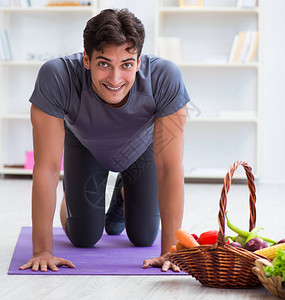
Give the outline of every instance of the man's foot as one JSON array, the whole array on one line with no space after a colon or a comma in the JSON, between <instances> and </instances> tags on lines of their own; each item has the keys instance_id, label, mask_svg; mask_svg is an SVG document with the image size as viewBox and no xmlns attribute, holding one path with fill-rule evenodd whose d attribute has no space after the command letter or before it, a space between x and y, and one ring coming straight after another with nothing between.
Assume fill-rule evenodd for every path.
<instances>
[{"instance_id":1,"label":"man's foot","mask_svg":"<svg viewBox=\"0 0 285 300\"><path fill-rule=\"evenodd\" d=\"M115 186L110 205L105 217L105 229L108 235L119 235L124 229L125 228L124 217L123 202L122 191L123 184L122 183L121 175L119 174L116 180Z\"/></svg>"}]
</instances>

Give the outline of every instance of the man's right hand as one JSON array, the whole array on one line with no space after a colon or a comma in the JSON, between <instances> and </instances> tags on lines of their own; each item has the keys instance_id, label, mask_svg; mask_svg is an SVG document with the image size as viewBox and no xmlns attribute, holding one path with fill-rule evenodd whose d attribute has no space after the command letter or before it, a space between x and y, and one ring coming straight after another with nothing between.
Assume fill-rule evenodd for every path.
<instances>
[{"instance_id":1,"label":"man's right hand","mask_svg":"<svg viewBox=\"0 0 285 300\"><path fill-rule=\"evenodd\" d=\"M26 264L22 265L19 269L22 270L30 268L34 271L38 271L39 269L43 272L46 272L48 268L49 269L53 271L58 271L58 267L61 266L66 266L70 268L75 268L75 266L72 262L62 258L53 256L50 252L46 251L37 254L32 257Z\"/></svg>"}]
</instances>

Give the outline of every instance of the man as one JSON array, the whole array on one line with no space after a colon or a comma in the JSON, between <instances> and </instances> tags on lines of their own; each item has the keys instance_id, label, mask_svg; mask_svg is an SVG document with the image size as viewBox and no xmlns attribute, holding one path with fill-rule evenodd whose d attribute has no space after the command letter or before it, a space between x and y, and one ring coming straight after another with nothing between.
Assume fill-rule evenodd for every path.
<instances>
[{"instance_id":1,"label":"man","mask_svg":"<svg viewBox=\"0 0 285 300\"><path fill-rule=\"evenodd\" d=\"M178 267L165 260L169 247L175 243L175 231L181 227L184 199L183 148L184 124L187 117L186 105L189 99L178 68L171 62L151 56L141 55L145 35L143 23L127 10L114 10L108 9L89 20L84 31L84 53L80 53L47 62L41 67L31 99L31 118L33 129L35 163L33 173L32 206L33 240L33 257L19 269L31 268L36 271L58 270L58 266L75 267L72 262L52 255L52 226L56 202L56 188L58 184L62 154L64 148L64 189L65 195L61 209L61 221L67 236L74 245L80 247L91 247L101 238L104 226L108 234L119 234L125 228L131 242L137 246L150 246L156 238L161 220L162 231L161 252L157 257L144 260L143 267L153 266L161 267L164 272L171 268L175 271L179 271ZM119 173L109 209L105 219L105 190L109 170Z\"/></svg>"}]
</instances>

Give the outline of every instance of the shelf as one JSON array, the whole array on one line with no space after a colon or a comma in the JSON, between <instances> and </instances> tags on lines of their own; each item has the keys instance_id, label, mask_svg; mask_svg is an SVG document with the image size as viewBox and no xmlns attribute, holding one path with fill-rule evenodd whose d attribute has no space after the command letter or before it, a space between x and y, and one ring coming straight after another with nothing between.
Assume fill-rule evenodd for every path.
<instances>
[{"instance_id":1,"label":"shelf","mask_svg":"<svg viewBox=\"0 0 285 300\"><path fill-rule=\"evenodd\" d=\"M24 169L24 167L4 167L0 169L0 174L9 175L32 175L33 171L34 170L28 169ZM64 173L62 170L60 173L61 177Z\"/></svg>"},{"instance_id":2,"label":"shelf","mask_svg":"<svg viewBox=\"0 0 285 300\"><path fill-rule=\"evenodd\" d=\"M218 62L185 62L181 63L177 63L178 67L185 68L238 68L256 68L260 67L258 62L246 63L238 63ZM22 60L13 60L9 61L0 61L3 66L34 66L40 66L46 62L47 61L32 60L28 61Z\"/></svg>"},{"instance_id":3,"label":"shelf","mask_svg":"<svg viewBox=\"0 0 285 300\"><path fill-rule=\"evenodd\" d=\"M189 172L185 171L184 177L187 178L195 178L214 179L223 179L228 171L227 169L206 169L200 168ZM32 175L33 170L29 169L24 169L24 167L5 167L1 169L0 170L0 174L4 174L27 175ZM236 173L234 177L236 179L246 179L246 175L241 173ZM65 171L61 171L59 175L63 175Z\"/></svg>"},{"instance_id":4,"label":"shelf","mask_svg":"<svg viewBox=\"0 0 285 300\"><path fill-rule=\"evenodd\" d=\"M66 6L58 7L60 6L56 6L54 7L0 7L0 12L9 13L15 13L32 12L30 13L37 12L85 12L92 13L95 9L91 6Z\"/></svg>"},{"instance_id":5,"label":"shelf","mask_svg":"<svg viewBox=\"0 0 285 300\"><path fill-rule=\"evenodd\" d=\"M198 118L193 118L189 117L191 118L186 121L190 123L192 122L199 123L205 122L212 123L256 123L257 125L258 121L256 117L237 117L229 118L231 117L225 118L218 117L214 118L202 118L196 117Z\"/></svg>"},{"instance_id":6,"label":"shelf","mask_svg":"<svg viewBox=\"0 0 285 300\"><path fill-rule=\"evenodd\" d=\"M159 49L159 36L181 38L181 53L182 59L174 61L181 70L186 87L189 87L189 94L197 106L197 113L192 109L185 130L185 151L184 158L185 178L207 180L223 180L227 172L226 163L235 159L247 159L258 173L259 168L260 124L260 80L262 65L257 59L262 55L261 51L253 62L247 63L228 63L228 57L234 37L239 31L254 30L259 30L260 18L262 11L262 0L259 1L259 7L252 8L226 7L226 0L208 1L212 5L219 4L223 6L205 6L201 8L194 8L171 6L175 2L168 0L165 6L154 5L158 9L154 16L155 49ZM19 94L9 92L1 95L2 107L9 107L1 115L6 135L2 140L3 153L0 153L0 172L6 174L31 175L33 170L25 170L22 165L22 158L17 154L31 148L31 134L29 142L25 140L17 141L20 146L14 144L16 139L12 135L23 137L26 136L18 130L25 132L31 127L26 106L18 108ZM45 20L52 24L54 19L64 17L69 11L74 17L83 19L90 14L97 12L102 5L101 0L98 5L83 7L0 7L4 20L3 25L10 12L16 20L22 12L26 19L43 17L48 15ZM11 82L16 74L23 77L24 92L27 86L26 79L27 70L32 79L33 73L46 61L40 60L16 60L0 62L3 74ZM18 58L29 58L26 54L34 51L28 49L22 53L18 53ZM237 173L234 179L241 180L245 179L245 173ZM9 27L22 28L8 22ZM52 26L48 31L53 39ZM66 51L65 44L61 44L62 50ZM59 24L66 25L66 19ZM46 56L34 56L41 59ZM10 153L9 149L16 150ZM55 48L54 53L59 52Z\"/></svg>"},{"instance_id":7,"label":"shelf","mask_svg":"<svg viewBox=\"0 0 285 300\"><path fill-rule=\"evenodd\" d=\"M195 178L195 179L199 178L204 179L224 179L224 178L228 171L228 169L222 169L224 168L219 169L215 168L211 169L205 168L198 168L192 171L185 171L184 178L188 178L191 179ZM245 173L241 171L236 173L235 172L234 179L238 179L241 180L246 179L246 177Z\"/></svg>"},{"instance_id":8,"label":"shelf","mask_svg":"<svg viewBox=\"0 0 285 300\"><path fill-rule=\"evenodd\" d=\"M173 60L181 70L185 84L190 96L195 103L193 108L189 107L189 115L185 129L184 178L192 180L223 180L228 170L224 168L226 163L239 158L249 161L258 174L259 170L260 124L260 79L262 66L259 60L261 51L251 63L230 63L229 58L235 35L242 31L260 31L260 15L262 11L262 1L259 1L259 7L247 8L233 6L226 6L225 1L220 1L208 1L209 5L219 4L222 6L186 7L175 6L174 1L167 1L163 7L163 0L158 8L158 14L156 22L156 49L158 56L160 47L165 46L170 51L162 51L161 56L165 52L165 57L169 57L173 54ZM235 175L234 180L242 181L246 179L246 175L242 172ZM160 37L166 40L159 41ZM169 44L166 43L169 37Z\"/></svg>"},{"instance_id":9,"label":"shelf","mask_svg":"<svg viewBox=\"0 0 285 300\"><path fill-rule=\"evenodd\" d=\"M203 7L191 8L183 7L185 8L177 7L173 7L169 6L169 7L166 6L159 9L160 13L165 14L169 14L176 13L174 14L181 13L181 14L188 13L186 14L193 13L238 13L245 14L243 13L254 14L258 14L259 10L259 8L258 7L254 8L249 8L229 7Z\"/></svg>"},{"instance_id":10,"label":"shelf","mask_svg":"<svg viewBox=\"0 0 285 300\"><path fill-rule=\"evenodd\" d=\"M28 170L23 168L17 167L4 167L0 169L0 173L2 174L13 175L32 175L32 170Z\"/></svg>"},{"instance_id":11,"label":"shelf","mask_svg":"<svg viewBox=\"0 0 285 300\"><path fill-rule=\"evenodd\" d=\"M186 63L177 63L178 67L185 68L257 68L259 67L259 63L258 62L246 63L238 63L218 62L196 62L192 62Z\"/></svg>"}]
</instances>

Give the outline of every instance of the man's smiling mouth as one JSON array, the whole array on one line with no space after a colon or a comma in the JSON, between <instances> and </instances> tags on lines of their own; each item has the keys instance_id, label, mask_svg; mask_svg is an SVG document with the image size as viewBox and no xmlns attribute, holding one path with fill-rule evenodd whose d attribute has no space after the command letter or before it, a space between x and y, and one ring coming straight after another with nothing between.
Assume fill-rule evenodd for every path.
<instances>
[{"instance_id":1,"label":"man's smiling mouth","mask_svg":"<svg viewBox=\"0 0 285 300\"><path fill-rule=\"evenodd\" d=\"M123 85L122 85L118 87L112 87L108 85L104 84L104 86L113 91L116 91L120 89Z\"/></svg>"}]
</instances>

